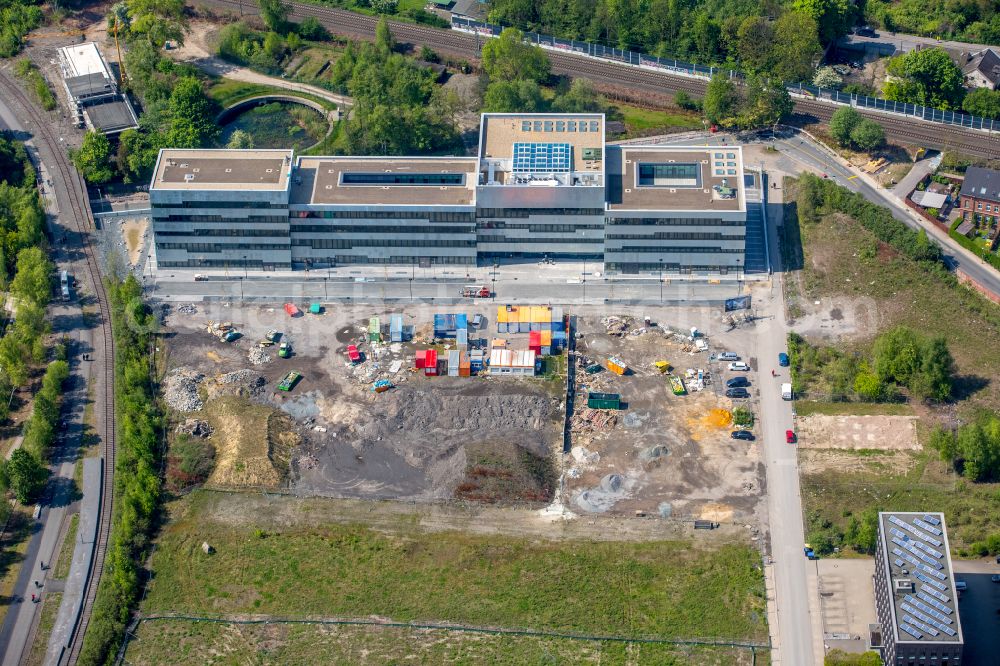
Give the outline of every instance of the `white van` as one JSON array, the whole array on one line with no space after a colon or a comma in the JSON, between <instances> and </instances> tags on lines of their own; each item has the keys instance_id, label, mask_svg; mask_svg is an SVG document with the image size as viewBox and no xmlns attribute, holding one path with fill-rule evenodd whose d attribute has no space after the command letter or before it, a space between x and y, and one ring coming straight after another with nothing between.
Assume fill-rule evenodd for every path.
<instances>
[{"instance_id":1,"label":"white van","mask_svg":"<svg viewBox=\"0 0 1000 666\"><path fill-rule=\"evenodd\" d=\"M731 371L739 371L741 372L750 371L750 367L747 363L740 361L736 361L738 362L733 362L728 365L728 369Z\"/></svg>"}]
</instances>

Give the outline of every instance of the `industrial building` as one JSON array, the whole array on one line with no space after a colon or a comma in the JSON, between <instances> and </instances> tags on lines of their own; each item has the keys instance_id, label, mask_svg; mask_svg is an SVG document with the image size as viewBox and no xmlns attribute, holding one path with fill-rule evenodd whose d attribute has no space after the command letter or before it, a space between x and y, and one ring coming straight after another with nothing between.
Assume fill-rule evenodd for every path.
<instances>
[{"instance_id":1,"label":"industrial building","mask_svg":"<svg viewBox=\"0 0 1000 666\"><path fill-rule=\"evenodd\" d=\"M606 146L603 114L483 114L477 157L297 157L289 151L239 150L161 150L150 188L157 265L170 268L303 269L350 265L490 265L498 261L589 260L617 273L726 273L744 266L747 209L740 147Z\"/></svg>"},{"instance_id":2,"label":"industrial building","mask_svg":"<svg viewBox=\"0 0 1000 666\"><path fill-rule=\"evenodd\" d=\"M128 98L120 91L108 65L94 42L59 48L58 56L71 116L75 119L78 125L108 135L116 134L138 126L136 114Z\"/></svg>"},{"instance_id":3,"label":"industrial building","mask_svg":"<svg viewBox=\"0 0 1000 666\"><path fill-rule=\"evenodd\" d=\"M874 589L879 627L876 633L881 636L881 645L874 645L881 650L882 660L886 666L961 666L964 644L957 603L957 595L943 513L881 512L879 516Z\"/></svg>"}]
</instances>

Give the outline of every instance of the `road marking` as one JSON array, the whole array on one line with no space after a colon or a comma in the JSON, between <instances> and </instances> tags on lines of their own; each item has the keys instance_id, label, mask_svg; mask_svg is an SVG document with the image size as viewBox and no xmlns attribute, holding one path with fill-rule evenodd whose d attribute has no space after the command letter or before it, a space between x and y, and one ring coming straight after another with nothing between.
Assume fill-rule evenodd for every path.
<instances>
[{"instance_id":1,"label":"road marking","mask_svg":"<svg viewBox=\"0 0 1000 666\"><path fill-rule=\"evenodd\" d=\"M858 175L853 175L848 177L848 180L852 180L858 178Z\"/></svg>"}]
</instances>

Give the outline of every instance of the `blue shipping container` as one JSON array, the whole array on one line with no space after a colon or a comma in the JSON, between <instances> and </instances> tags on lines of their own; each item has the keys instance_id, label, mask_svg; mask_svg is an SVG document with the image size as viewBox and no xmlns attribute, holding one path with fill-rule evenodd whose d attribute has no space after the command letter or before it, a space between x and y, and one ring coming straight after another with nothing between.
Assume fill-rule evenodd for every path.
<instances>
[{"instance_id":1,"label":"blue shipping container","mask_svg":"<svg viewBox=\"0 0 1000 666\"><path fill-rule=\"evenodd\" d=\"M455 325L456 329L468 329L468 319L467 314L463 313L456 315L456 323Z\"/></svg>"},{"instance_id":2,"label":"blue shipping container","mask_svg":"<svg viewBox=\"0 0 1000 666\"><path fill-rule=\"evenodd\" d=\"M467 329L463 329L459 328L457 332L456 337L456 343L459 347L464 349L468 344L468 333Z\"/></svg>"},{"instance_id":3,"label":"blue shipping container","mask_svg":"<svg viewBox=\"0 0 1000 666\"><path fill-rule=\"evenodd\" d=\"M497 324L498 328L498 333L508 333L508 324L506 323L499 323Z\"/></svg>"}]
</instances>

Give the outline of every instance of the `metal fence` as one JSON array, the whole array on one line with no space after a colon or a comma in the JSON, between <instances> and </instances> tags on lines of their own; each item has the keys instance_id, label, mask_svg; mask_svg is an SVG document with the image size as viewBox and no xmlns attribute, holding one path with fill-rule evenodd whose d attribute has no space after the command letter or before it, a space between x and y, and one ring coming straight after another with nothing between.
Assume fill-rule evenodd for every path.
<instances>
[{"instance_id":1,"label":"metal fence","mask_svg":"<svg viewBox=\"0 0 1000 666\"><path fill-rule=\"evenodd\" d=\"M784 83L789 93L838 104L885 113L893 113L932 122L991 132L1000 130L1000 121L913 104L819 88L805 83ZM542 47L629 65L663 71L678 75L707 79L722 71L730 78L743 79L742 73L669 58L664 58L587 42L563 39L532 32L524 32L525 39ZM479 22L469 18L452 15L452 28L488 37L498 36L503 29L502 25Z\"/></svg>"}]
</instances>

